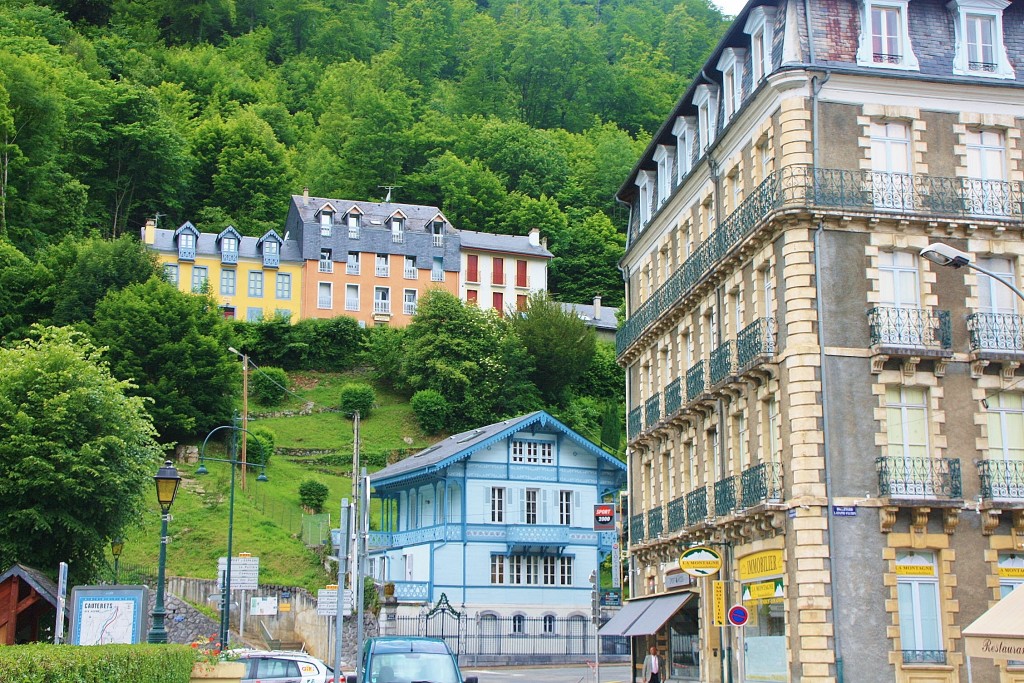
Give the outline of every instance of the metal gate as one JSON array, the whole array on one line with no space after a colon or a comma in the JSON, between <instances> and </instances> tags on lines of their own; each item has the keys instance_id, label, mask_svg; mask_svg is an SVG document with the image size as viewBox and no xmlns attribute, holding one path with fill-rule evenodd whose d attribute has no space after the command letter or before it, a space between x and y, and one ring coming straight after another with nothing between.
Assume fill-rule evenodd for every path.
<instances>
[{"instance_id":1,"label":"metal gate","mask_svg":"<svg viewBox=\"0 0 1024 683\"><path fill-rule=\"evenodd\" d=\"M462 653L461 644L463 635L465 631L465 615L454 609L450 604L446 595L442 593L436 604L424 617L424 636L444 639L450 650L457 655Z\"/></svg>"}]
</instances>

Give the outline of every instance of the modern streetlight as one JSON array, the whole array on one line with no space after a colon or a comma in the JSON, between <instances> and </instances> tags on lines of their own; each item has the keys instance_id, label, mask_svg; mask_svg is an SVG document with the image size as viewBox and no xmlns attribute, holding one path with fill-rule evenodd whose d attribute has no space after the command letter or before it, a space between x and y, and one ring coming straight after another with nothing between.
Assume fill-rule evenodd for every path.
<instances>
[{"instance_id":1,"label":"modern streetlight","mask_svg":"<svg viewBox=\"0 0 1024 683\"><path fill-rule=\"evenodd\" d=\"M211 436L218 431L225 429L250 434L247 430L233 424L216 427L208 434L201 447L199 458L199 465L196 471L197 476L209 473L204 463L205 460L230 464L231 475L230 482L229 509L229 520L227 544L227 557L225 574L222 586L222 596L219 635L219 641L222 649L228 649L229 643L230 595L232 555L233 525L233 518L235 491L235 466L259 468L261 472L257 478L257 482L266 482L265 468L266 457L262 458L264 464L250 464L235 458L236 439L233 433L230 442L230 459L222 459L205 456L205 447ZM257 439L256 443L260 445L262 457L262 445Z\"/></svg>"},{"instance_id":2,"label":"modern streetlight","mask_svg":"<svg viewBox=\"0 0 1024 683\"><path fill-rule=\"evenodd\" d=\"M158 500L161 510L161 541L158 568L157 590L154 609L152 613L152 623L147 638L147 643L167 643L167 633L164 622L166 613L164 607L164 593L167 535L169 512L181 480L176 469L171 461L167 460L154 477Z\"/></svg>"},{"instance_id":3,"label":"modern streetlight","mask_svg":"<svg viewBox=\"0 0 1024 683\"><path fill-rule=\"evenodd\" d=\"M111 539L110 544L111 552L114 562L114 583L119 584L119 559L123 551L124 543L123 537L119 535Z\"/></svg>"},{"instance_id":4,"label":"modern streetlight","mask_svg":"<svg viewBox=\"0 0 1024 683\"><path fill-rule=\"evenodd\" d=\"M1011 290L1024 302L1024 293L1014 285L996 274L974 263L970 253L962 251L944 243L932 243L920 251L921 257L942 266L947 266L957 269L964 266L982 273L1000 282Z\"/></svg>"}]
</instances>

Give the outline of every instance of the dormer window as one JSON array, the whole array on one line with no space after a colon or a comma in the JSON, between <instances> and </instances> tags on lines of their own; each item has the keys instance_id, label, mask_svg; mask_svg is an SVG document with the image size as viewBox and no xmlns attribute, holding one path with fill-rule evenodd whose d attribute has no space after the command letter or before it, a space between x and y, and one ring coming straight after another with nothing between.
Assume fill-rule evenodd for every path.
<instances>
[{"instance_id":1,"label":"dormer window","mask_svg":"<svg viewBox=\"0 0 1024 683\"><path fill-rule=\"evenodd\" d=\"M857 59L859 65L895 69L918 70L919 66L910 41L907 18L908 4L909 0L864 0L862 7L860 42Z\"/></svg>"},{"instance_id":2,"label":"dormer window","mask_svg":"<svg viewBox=\"0 0 1024 683\"><path fill-rule=\"evenodd\" d=\"M709 146L714 142L716 134L716 125L715 114L717 107L718 87L714 85L703 84L696 89L693 100L698 109L697 123L698 129L699 153L703 155Z\"/></svg>"},{"instance_id":3,"label":"dormer window","mask_svg":"<svg viewBox=\"0 0 1024 683\"><path fill-rule=\"evenodd\" d=\"M775 8L766 6L759 6L751 9L743 31L750 36L751 44L751 65L752 89L756 88L759 83L772 71L772 51Z\"/></svg>"},{"instance_id":4,"label":"dormer window","mask_svg":"<svg viewBox=\"0 0 1024 683\"><path fill-rule=\"evenodd\" d=\"M1015 78L1015 72L1008 58L1003 39L1002 11L1011 4L1003 0L954 0L946 5L954 14L954 26L956 43L953 73L960 75L973 75L994 78Z\"/></svg>"},{"instance_id":5,"label":"dormer window","mask_svg":"<svg viewBox=\"0 0 1024 683\"><path fill-rule=\"evenodd\" d=\"M668 199L672 190L673 162L673 151L669 146L663 145L658 145L655 150L654 159L657 164L656 178L657 180L657 194L656 205L661 207Z\"/></svg>"},{"instance_id":6,"label":"dormer window","mask_svg":"<svg viewBox=\"0 0 1024 683\"><path fill-rule=\"evenodd\" d=\"M723 74L723 82L722 91L725 122L729 121L742 105L743 82L743 62L745 58L746 50L737 48L727 48L718 63L717 67Z\"/></svg>"},{"instance_id":7,"label":"dormer window","mask_svg":"<svg viewBox=\"0 0 1024 683\"><path fill-rule=\"evenodd\" d=\"M650 220L652 216L652 206L655 188L655 173L650 171L640 171L635 182L639 189L640 226L645 226Z\"/></svg>"},{"instance_id":8,"label":"dormer window","mask_svg":"<svg viewBox=\"0 0 1024 683\"><path fill-rule=\"evenodd\" d=\"M280 237L272 230L262 237L258 243L258 249L261 250L263 258L263 265L266 267L278 267L280 262Z\"/></svg>"},{"instance_id":9,"label":"dormer window","mask_svg":"<svg viewBox=\"0 0 1024 683\"><path fill-rule=\"evenodd\" d=\"M353 209L346 214L345 221L348 231L348 237L351 239L358 239L361 222L361 215L357 210Z\"/></svg>"},{"instance_id":10,"label":"dormer window","mask_svg":"<svg viewBox=\"0 0 1024 683\"><path fill-rule=\"evenodd\" d=\"M334 213L329 211L323 211L320 215L320 228L321 236L329 237L332 232Z\"/></svg>"},{"instance_id":11,"label":"dormer window","mask_svg":"<svg viewBox=\"0 0 1024 683\"><path fill-rule=\"evenodd\" d=\"M404 242L404 225L405 223L404 218L398 217L392 217L389 221L392 237L392 241L395 243L400 243Z\"/></svg>"},{"instance_id":12,"label":"dormer window","mask_svg":"<svg viewBox=\"0 0 1024 683\"><path fill-rule=\"evenodd\" d=\"M440 219L434 219L430 225L430 231L432 235L433 242L433 246L439 247L443 245L444 231L444 221Z\"/></svg>"},{"instance_id":13,"label":"dormer window","mask_svg":"<svg viewBox=\"0 0 1024 683\"><path fill-rule=\"evenodd\" d=\"M220 239L221 258L221 262L225 264L233 264L237 263L238 257L239 240L232 234L224 236Z\"/></svg>"},{"instance_id":14,"label":"dormer window","mask_svg":"<svg viewBox=\"0 0 1024 683\"><path fill-rule=\"evenodd\" d=\"M678 117L673 127L673 133L677 138L676 151L676 162L677 184L691 171L694 135L697 120L693 117Z\"/></svg>"}]
</instances>

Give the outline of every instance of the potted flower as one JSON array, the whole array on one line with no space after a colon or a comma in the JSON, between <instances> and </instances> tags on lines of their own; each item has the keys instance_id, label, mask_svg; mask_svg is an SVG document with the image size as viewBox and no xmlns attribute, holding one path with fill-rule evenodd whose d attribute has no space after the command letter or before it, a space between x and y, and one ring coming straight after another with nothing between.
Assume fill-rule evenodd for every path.
<instances>
[{"instance_id":1,"label":"potted flower","mask_svg":"<svg viewBox=\"0 0 1024 683\"><path fill-rule=\"evenodd\" d=\"M243 662L233 659L221 650L220 644L215 635L194 641L190 644L195 653L195 661L190 681L202 681L206 683L218 682L227 683L238 683L244 674L245 668Z\"/></svg>"}]
</instances>

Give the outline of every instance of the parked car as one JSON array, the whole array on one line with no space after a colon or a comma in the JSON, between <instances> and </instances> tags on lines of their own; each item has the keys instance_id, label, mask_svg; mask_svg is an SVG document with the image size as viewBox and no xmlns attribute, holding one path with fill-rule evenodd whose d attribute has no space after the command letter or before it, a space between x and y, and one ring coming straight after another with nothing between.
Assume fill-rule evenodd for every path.
<instances>
[{"instance_id":1,"label":"parked car","mask_svg":"<svg viewBox=\"0 0 1024 683\"><path fill-rule=\"evenodd\" d=\"M456 659L443 639L416 637L392 637L369 638L365 641L357 672L347 677L347 683L479 683L475 676L463 679Z\"/></svg>"},{"instance_id":2,"label":"parked car","mask_svg":"<svg viewBox=\"0 0 1024 683\"><path fill-rule=\"evenodd\" d=\"M245 665L245 672L241 681L246 682L250 681L264 683L334 683L336 679L325 663L308 653L292 651L244 651L238 656Z\"/></svg>"}]
</instances>

